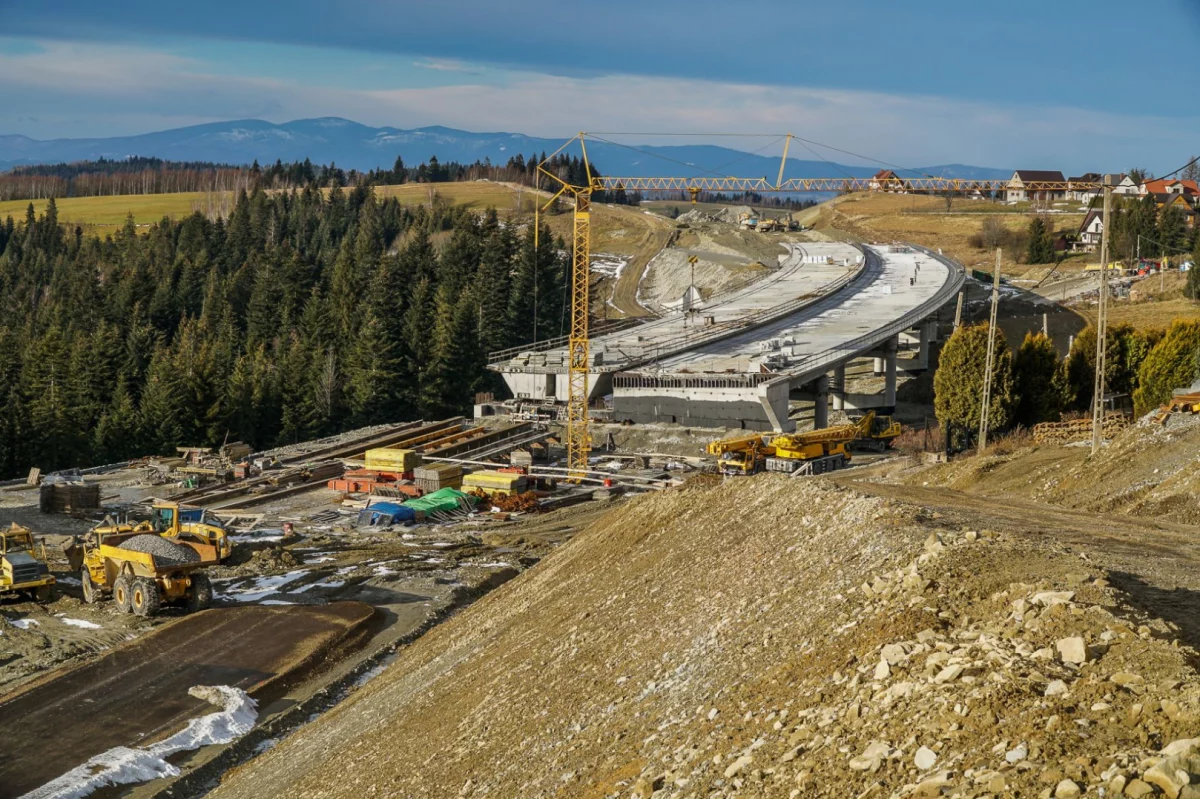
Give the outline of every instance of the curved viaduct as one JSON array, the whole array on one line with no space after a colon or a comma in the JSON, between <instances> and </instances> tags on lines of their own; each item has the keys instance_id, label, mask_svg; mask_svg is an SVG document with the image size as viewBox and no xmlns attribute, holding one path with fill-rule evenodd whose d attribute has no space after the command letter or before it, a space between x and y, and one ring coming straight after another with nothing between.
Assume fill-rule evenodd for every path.
<instances>
[{"instance_id":1,"label":"curved viaduct","mask_svg":"<svg viewBox=\"0 0 1200 799\"><path fill-rule=\"evenodd\" d=\"M788 431L794 426L788 419L788 401L799 396L816 399L816 426L826 426L829 395L836 409L843 406L845 363L857 358L876 357L876 370L885 373L884 407L894 407L898 351L902 333L918 342L918 352L907 368L926 368L928 344L937 336L935 315L959 292L965 277L962 266L929 250L911 245L870 245L858 247L842 243L791 244L778 269L762 280L716 298L696 310L674 312L664 317L592 339L590 381L591 399L612 393L614 418L639 422L664 421L696 426ZM497 354L489 367L501 373L516 397L544 401L565 401L567 389L566 349L550 341L539 350L529 348Z\"/></svg>"}]
</instances>

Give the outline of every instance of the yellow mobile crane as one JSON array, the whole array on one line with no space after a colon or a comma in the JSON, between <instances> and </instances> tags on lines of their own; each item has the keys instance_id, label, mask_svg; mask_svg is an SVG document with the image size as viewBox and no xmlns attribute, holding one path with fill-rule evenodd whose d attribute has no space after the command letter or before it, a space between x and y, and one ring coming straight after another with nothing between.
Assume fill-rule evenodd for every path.
<instances>
[{"instance_id":1,"label":"yellow mobile crane","mask_svg":"<svg viewBox=\"0 0 1200 799\"><path fill-rule=\"evenodd\" d=\"M775 454L775 450L762 434L713 441L707 447L708 454L718 457L718 471L724 475L751 475L761 470L767 458Z\"/></svg>"},{"instance_id":2,"label":"yellow mobile crane","mask_svg":"<svg viewBox=\"0 0 1200 799\"><path fill-rule=\"evenodd\" d=\"M775 451L773 456L765 459L766 470L791 474L799 471L808 474L818 474L843 468L852 460L850 446L856 442L865 442L874 448L884 449L901 431L901 425L890 417L879 416L873 411L869 411L852 423L814 430L805 433L780 435L772 439L771 445Z\"/></svg>"},{"instance_id":3,"label":"yellow mobile crane","mask_svg":"<svg viewBox=\"0 0 1200 799\"><path fill-rule=\"evenodd\" d=\"M535 208L535 238L540 225L539 215L565 195L572 200L573 218L571 285L571 324L568 340L568 397L566 422L567 465L571 479L578 480L587 473L591 444L588 413L589 355L589 292L591 195L598 191L623 191L643 194L687 192L693 203L703 192L746 193L774 193L879 191L898 188L894 182L884 187L868 178L783 178L791 140L824 146L789 133L781 135L775 140L784 142L778 177L773 184L767 177L747 178L721 175L711 171L706 175L687 177L619 177L594 175L587 155L586 140L601 141L630 149L637 149L603 139L600 135L580 132L537 165L537 173L559 187L545 204ZM1009 180L970 180L927 176L899 180L899 188L910 193L957 193L966 194L1002 191L1008 188ZM587 179L584 185L573 184L546 168L547 163L578 140ZM1020 188L1027 192L1102 189L1101 183L1074 181L1025 181ZM693 134L711 136L721 134Z\"/></svg>"}]
</instances>

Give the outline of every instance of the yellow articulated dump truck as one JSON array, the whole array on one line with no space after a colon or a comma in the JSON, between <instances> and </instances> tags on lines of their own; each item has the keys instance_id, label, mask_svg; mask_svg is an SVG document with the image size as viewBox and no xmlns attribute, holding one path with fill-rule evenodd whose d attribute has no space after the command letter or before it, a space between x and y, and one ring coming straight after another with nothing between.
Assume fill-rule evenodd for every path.
<instances>
[{"instance_id":1,"label":"yellow articulated dump truck","mask_svg":"<svg viewBox=\"0 0 1200 799\"><path fill-rule=\"evenodd\" d=\"M156 614L164 603L181 603L192 611L208 608L212 600L212 586L205 569L219 562L218 549L185 536L174 539L151 532L112 532L98 528L65 549L71 567L80 571L85 603L95 603L110 595L119 610L146 617Z\"/></svg>"},{"instance_id":2,"label":"yellow articulated dump truck","mask_svg":"<svg viewBox=\"0 0 1200 799\"><path fill-rule=\"evenodd\" d=\"M120 533L135 533L154 534L169 538L195 542L216 548L220 562L225 560L232 554L232 543L222 522L205 509L180 505L175 502L157 502L153 504L151 520L136 523L110 524L97 527L92 532L105 534Z\"/></svg>"},{"instance_id":3,"label":"yellow articulated dump truck","mask_svg":"<svg viewBox=\"0 0 1200 799\"><path fill-rule=\"evenodd\" d=\"M39 549L30 530L13 523L9 529L0 529L0 597L25 592L38 602L53 601L56 591L56 578L50 574L44 545Z\"/></svg>"}]
</instances>

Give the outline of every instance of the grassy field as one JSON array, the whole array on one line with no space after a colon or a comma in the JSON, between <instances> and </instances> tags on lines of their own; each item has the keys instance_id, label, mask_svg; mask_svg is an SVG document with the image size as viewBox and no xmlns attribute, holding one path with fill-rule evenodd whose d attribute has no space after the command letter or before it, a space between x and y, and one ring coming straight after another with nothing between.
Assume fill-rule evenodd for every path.
<instances>
[{"instance_id":1,"label":"grassy field","mask_svg":"<svg viewBox=\"0 0 1200 799\"><path fill-rule=\"evenodd\" d=\"M980 231L983 217L994 215L1010 230L1021 231L1028 227L1030 215L1014 212L1012 207L981 200L955 198L951 211L946 213L944 199L926 196L882 194L856 194L840 198L824 207L822 222L831 228L848 232L865 241L905 240L941 250L970 268L989 268L994 262L993 252L971 246L969 238ZM1073 233L1083 220L1083 214L1053 214L1052 219L1056 231ZM1031 267L1017 262L1006 252L1003 268L1005 274L1020 276ZM1085 259L1080 256L1069 260L1062 268L1068 271L1084 266Z\"/></svg>"},{"instance_id":2,"label":"grassy field","mask_svg":"<svg viewBox=\"0 0 1200 799\"><path fill-rule=\"evenodd\" d=\"M192 192L184 193L63 198L56 200L60 222L81 225L100 234L114 231L123 225L127 216L133 214L136 225L145 226L167 217L178 219L194 212L218 212L233 200L230 192ZM429 203L431 187L438 197L451 204L462 204L479 211L492 206L503 212L514 213L521 209L532 214L534 199L532 192L518 192L504 184L485 182L474 183L416 184L377 187L376 192L379 197L396 197L404 205L415 205ZM16 221L24 218L30 200L0 201L0 220L11 215ZM33 205L39 215L44 212L47 200L34 200Z\"/></svg>"},{"instance_id":3,"label":"grassy field","mask_svg":"<svg viewBox=\"0 0 1200 799\"><path fill-rule=\"evenodd\" d=\"M124 225L127 216L132 213L137 224L143 226L160 220L165 216L173 219L186 216L197 210L205 210L211 203L220 204L228 193L212 195L202 192L106 196L57 199L58 217L64 224L79 225L100 234L112 232ZM16 200L0 202L0 219L10 216L20 222L24 217L31 201L38 215L43 214L48 200Z\"/></svg>"}]
</instances>

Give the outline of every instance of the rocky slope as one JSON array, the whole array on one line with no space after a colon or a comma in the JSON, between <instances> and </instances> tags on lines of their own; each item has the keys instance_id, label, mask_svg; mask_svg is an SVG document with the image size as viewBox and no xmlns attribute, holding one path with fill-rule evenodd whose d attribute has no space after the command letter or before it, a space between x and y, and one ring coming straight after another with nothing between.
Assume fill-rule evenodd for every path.
<instances>
[{"instance_id":1,"label":"rocky slope","mask_svg":"<svg viewBox=\"0 0 1200 799\"><path fill-rule=\"evenodd\" d=\"M1097 565L1070 553L983 530L949 529L936 514L812 481L765 476L643 497L612 512L540 564L417 641L388 670L333 710L228 777L213 797L306 796L507 797L1018 796L1141 795L1153 791L1192 797L1199 772L1200 689L1195 655L1162 620L1137 617Z\"/></svg>"}]
</instances>

